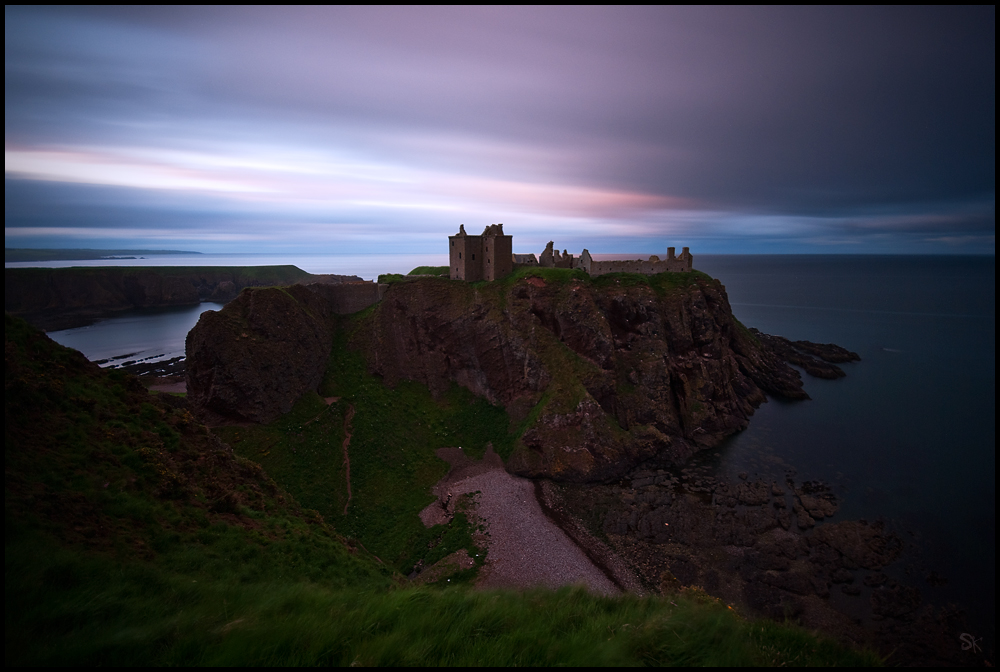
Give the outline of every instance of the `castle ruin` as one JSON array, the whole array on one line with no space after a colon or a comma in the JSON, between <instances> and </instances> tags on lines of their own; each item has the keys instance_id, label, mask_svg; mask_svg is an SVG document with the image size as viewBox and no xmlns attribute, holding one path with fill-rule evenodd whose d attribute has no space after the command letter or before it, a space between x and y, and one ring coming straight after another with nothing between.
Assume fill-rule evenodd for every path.
<instances>
[{"instance_id":1,"label":"castle ruin","mask_svg":"<svg viewBox=\"0 0 1000 672\"><path fill-rule=\"evenodd\" d=\"M594 261L586 248L578 260L574 260L573 268L581 268L594 277L609 273L621 272L628 273L637 273L650 275L665 272L690 272L693 268L693 258L688 247L683 247L680 255L675 256L675 247L667 247L667 258L662 260L656 255L652 255L648 259L626 260Z\"/></svg>"},{"instance_id":2,"label":"castle ruin","mask_svg":"<svg viewBox=\"0 0 1000 672\"><path fill-rule=\"evenodd\" d=\"M610 273L636 273L650 275L665 272L690 272L693 267L693 258L688 247L683 247L680 255L675 255L675 247L667 247L667 259L661 259L655 254L646 259L602 261L595 261L587 249L577 258L565 250L560 254L551 240L538 258L533 254L512 254L512 236L504 234L502 224L488 225L481 236L468 235L462 224L458 233L449 237L449 278L470 281L486 280L491 281L503 278L516 268L537 267L580 269L594 277Z\"/></svg>"},{"instance_id":3,"label":"castle ruin","mask_svg":"<svg viewBox=\"0 0 1000 672\"><path fill-rule=\"evenodd\" d=\"M472 282L482 280L493 281L504 277L513 271L512 237L503 233L503 224L488 225L481 235L468 235L462 224L458 233L449 237L449 274L451 279L458 279Z\"/></svg>"}]
</instances>

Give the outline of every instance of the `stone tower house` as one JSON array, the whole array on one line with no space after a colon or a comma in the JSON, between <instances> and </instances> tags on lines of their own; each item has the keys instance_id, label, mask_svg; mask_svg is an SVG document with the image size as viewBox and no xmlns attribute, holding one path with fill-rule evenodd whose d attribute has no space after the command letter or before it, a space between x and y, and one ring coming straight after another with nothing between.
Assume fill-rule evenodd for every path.
<instances>
[{"instance_id":1,"label":"stone tower house","mask_svg":"<svg viewBox=\"0 0 1000 672\"><path fill-rule=\"evenodd\" d=\"M482 280L493 281L504 277L513 271L512 237L503 233L502 224L494 224L486 227L482 235L475 236L466 234L463 224L457 234L449 237L449 262L450 278L464 280L472 282Z\"/></svg>"}]
</instances>

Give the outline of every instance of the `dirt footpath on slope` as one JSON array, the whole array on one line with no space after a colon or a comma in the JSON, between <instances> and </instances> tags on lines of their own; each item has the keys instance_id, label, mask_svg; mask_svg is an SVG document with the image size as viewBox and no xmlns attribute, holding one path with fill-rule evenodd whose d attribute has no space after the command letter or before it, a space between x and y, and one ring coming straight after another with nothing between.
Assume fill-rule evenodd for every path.
<instances>
[{"instance_id":1,"label":"dirt footpath on slope","mask_svg":"<svg viewBox=\"0 0 1000 672\"><path fill-rule=\"evenodd\" d=\"M550 520L538 502L533 481L508 474L504 469L502 461L489 447L483 461L475 461L465 456L460 448L442 448L436 453L452 465L451 472L433 488L438 500L421 512L421 518L427 526L444 522L449 518L448 503L463 494L476 493L475 513L486 525L488 532L488 555L476 585L485 588L517 588L542 587L555 588L567 585L583 585L592 592L605 595L618 594L621 590L566 533Z\"/></svg>"}]
</instances>

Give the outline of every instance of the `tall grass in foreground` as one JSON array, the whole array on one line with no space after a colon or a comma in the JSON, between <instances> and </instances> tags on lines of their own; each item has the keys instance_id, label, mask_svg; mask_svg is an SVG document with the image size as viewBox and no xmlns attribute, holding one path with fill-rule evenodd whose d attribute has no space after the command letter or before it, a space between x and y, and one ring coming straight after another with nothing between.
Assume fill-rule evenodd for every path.
<instances>
[{"instance_id":1,"label":"tall grass in foreground","mask_svg":"<svg viewBox=\"0 0 1000 672\"><path fill-rule=\"evenodd\" d=\"M425 529L416 516L429 487L447 468L431 449L460 439L465 446L510 445L509 423L503 411L455 390L435 402L426 391L402 384L390 391L365 374L357 358L344 357L328 383L344 399L329 407L313 394L283 419L259 429L241 428L243 446L316 506L341 507L344 499L321 497L323 479L337 478L346 402L354 404L352 473L358 486L351 504L367 516L331 515L342 534L315 512L303 509L253 462L235 455L185 412L148 393L137 380L121 372L104 372L9 315L5 320L5 665L317 665L321 664L530 665L702 665L859 664L879 662L799 629L770 622L749 622L697 590L669 597L597 597L578 590L480 593L461 586L411 588L405 578L342 537L343 529L380 545L405 568L418 550L425 561L471 540L459 514L447 530Z\"/></svg>"},{"instance_id":2,"label":"tall grass in foreground","mask_svg":"<svg viewBox=\"0 0 1000 672\"><path fill-rule=\"evenodd\" d=\"M599 597L578 589L520 592L477 592L462 588L386 588L361 585L347 590L279 575L255 582L196 572L182 573L162 568L158 563L118 562L102 556L88 557L50 547L40 556L41 546L29 542L8 546L5 561L6 594L5 663L55 665L701 665L849 665L878 664L874 656L856 653L802 630L770 622L748 622L720 603L685 594L665 598Z\"/></svg>"}]
</instances>

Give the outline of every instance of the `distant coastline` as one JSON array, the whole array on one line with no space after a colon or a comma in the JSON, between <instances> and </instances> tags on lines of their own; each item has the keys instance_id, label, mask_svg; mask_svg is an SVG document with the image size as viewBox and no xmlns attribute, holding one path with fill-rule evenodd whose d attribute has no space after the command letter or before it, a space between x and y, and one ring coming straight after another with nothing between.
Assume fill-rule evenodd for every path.
<instances>
[{"instance_id":1,"label":"distant coastline","mask_svg":"<svg viewBox=\"0 0 1000 672\"><path fill-rule=\"evenodd\" d=\"M5 268L5 311L27 320L38 328L52 331L83 326L130 309L194 305L206 301L224 304L236 297L243 288L253 286L284 286L304 281L330 283L362 281L358 276L314 275L292 265L278 266L105 266L50 268Z\"/></svg>"},{"instance_id":2,"label":"distant coastline","mask_svg":"<svg viewBox=\"0 0 1000 672\"><path fill-rule=\"evenodd\" d=\"M155 255L200 255L201 252L173 250L123 249L57 249L15 248L5 248L5 263L44 261L114 259L132 259Z\"/></svg>"}]
</instances>

